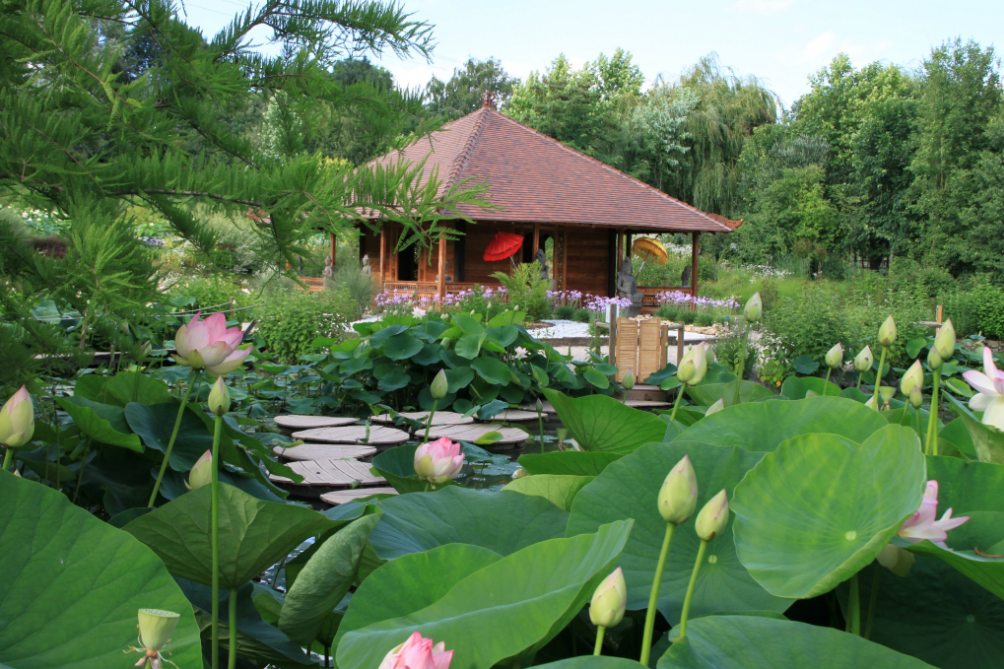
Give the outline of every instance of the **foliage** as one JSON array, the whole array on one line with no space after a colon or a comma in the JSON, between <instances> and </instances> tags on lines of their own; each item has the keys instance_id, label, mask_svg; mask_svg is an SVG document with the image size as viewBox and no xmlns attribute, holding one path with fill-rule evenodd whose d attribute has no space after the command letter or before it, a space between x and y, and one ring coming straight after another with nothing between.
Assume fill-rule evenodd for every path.
<instances>
[{"instance_id":1,"label":"foliage","mask_svg":"<svg viewBox=\"0 0 1004 669\"><path fill-rule=\"evenodd\" d=\"M348 322L358 314L358 303L344 290L309 292L293 287L277 287L265 292L255 311L258 333L272 353L284 362L296 362L305 354L313 352L312 342L319 337L325 337L337 342L345 338Z\"/></svg>"},{"instance_id":2,"label":"foliage","mask_svg":"<svg viewBox=\"0 0 1004 669\"><path fill-rule=\"evenodd\" d=\"M542 275L540 263L535 261L531 263L521 263L513 268L511 274L497 272L491 275L505 287L508 300L517 308L524 310L531 321L538 322L550 316L551 308L551 301L548 295L550 284Z\"/></svg>"},{"instance_id":3,"label":"foliage","mask_svg":"<svg viewBox=\"0 0 1004 669\"><path fill-rule=\"evenodd\" d=\"M435 77L431 79L426 88L426 109L431 114L454 120L474 111L482 106L482 94L486 92L494 94L494 105L496 109L504 109L519 81L508 74L503 68L499 60L492 58L482 61L471 58L460 68L455 68L450 79L444 82Z\"/></svg>"}]
</instances>

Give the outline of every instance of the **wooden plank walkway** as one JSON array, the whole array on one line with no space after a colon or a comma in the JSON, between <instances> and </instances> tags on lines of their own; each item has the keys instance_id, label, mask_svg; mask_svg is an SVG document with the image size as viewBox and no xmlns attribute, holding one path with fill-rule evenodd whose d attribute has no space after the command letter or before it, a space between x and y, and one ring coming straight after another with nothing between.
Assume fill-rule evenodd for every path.
<instances>
[{"instance_id":1,"label":"wooden plank walkway","mask_svg":"<svg viewBox=\"0 0 1004 669\"><path fill-rule=\"evenodd\" d=\"M523 422L537 420L538 416L535 408L531 409L507 409L493 417L491 420L496 421ZM545 416L547 412L542 412Z\"/></svg>"},{"instance_id":2,"label":"wooden plank walkway","mask_svg":"<svg viewBox=\"0 0 1004 669\"><path fill-rule=\"evenodd\" d=\"M407 432L399 429L376 425L370 425L368 436L366 426L355 425L339 427L310 429L292 433L293 437L304 441L343 444L362 444L374 446L391 445L403 443L408 440L409 436Z\"/></svg>"},{"instance_id":3,"label":"wooden plank walkway","mask_svg":"<svg viewBox=\"0 0 1004 669\"><path fill-rule=\"evenodd\" d=\"M433 417L433 425L452 425L471 424L475 421L473 417L466 417L462 414L448 411L437 411ZM399 416L425 423L430 412L424 411L417 412L399 412ZM386 424L394 424L394 419L388 414L380 414L371 419L373 422Z\"/></svg>"},{"instance_id":4,"label":"wooden plank walkway","mask_svg":"<svg viewBox=\"0 0 1004 669\"><path fill-rule=\"evenodd\" d=\"M433 427L430 431L429 439L437 439L444 436L454 441L474 442L483 437L490 432L497 432L501 434L501 438L489 445L513 445L522 443L532 437L526 432L517 428L504 427L500 424L489 423L466 426L443 426Z\"/></svg>"},{"instance_id":5,"label":"wooden plank walkway","mask_svg":"<svg viewBox=\"0 0 1004 669\"><path fill-rule=\"evenodd\" d=\"M289 467L297 474L303 477L303 482L295 483L288 478L272 474L269 478L274 482L301 487L348 487L357 483L363 486L385 484L386 480L370 472L371 464L350 459L322 459L324 460L298 461L289 463Z\"/></svg>"},{"instance_id":6,"label":"wooden plank walkway","mask_svg":"<svg viewBox=\"0 0 1004 669\"><path fill-rule=\"evenodd\" d=\"M348 425L358 422L358 418L348 417L310 416L304 415L280 415L273 418L274 422L278 427L294 430L302 430L314 428L334 427Z\"/></svg>"},{"instance_id":7,"label":"wooden plank walkway","mask_svg":"<svg viewBox=\"0 0 1004 669\"><path fill-rule=\"evenodd\" d=\"M330 444L305 443L300 445L287 448L280 446L276 446L272 449L274 454L286 460L302 461L330 459L345 459L349 458L361 461L368 460L378 452L378 448L367 445L352 445Z\"/></svg>"}]
</instances>

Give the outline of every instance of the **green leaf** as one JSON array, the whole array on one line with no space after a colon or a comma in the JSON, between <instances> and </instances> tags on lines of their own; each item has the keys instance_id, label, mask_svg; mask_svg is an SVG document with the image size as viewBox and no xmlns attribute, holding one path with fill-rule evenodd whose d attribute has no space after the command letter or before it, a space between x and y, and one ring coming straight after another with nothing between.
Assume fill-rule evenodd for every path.
<instances>
[{"instance_id":1,"label":"green leaf","mask_svg":"<svg viewBox=\"0 0 1004 669\"><path fill-rule=\"evenodd\" d=\"M131 665L142 656L124 656L123 651L136 642L137 611L141 608L157 608L179 613L182 617L171 639L171 658L181 666L202 666L199 630L187 600L155 553L126 533L103 522L90 513L70 503L66 496L45 486L2 472L0 476L0 506L5 510L0 519L0 571L7 576L0 580L0 664L21 669L101 669Z\"/></svg>"},{"instance_id":2,"label":"green leaf","mask_svg":"<svg viewBox=\"0 0 1004 669\"><path fill-rule=\"evenodd\" d=\"M974 443L964 420L960 418L957 418L943 427L939 433L939 443L947 442L953 446L968 459L974 460L978 460Z\"/></svg>"},{"instance_id":3,"label":"green leaf","mask_svg":"<svg viewBox=\"0 0 1004 669\"><path fill-rule=\"evenodd\" d=\"M175 402L148 406L137 402L131 402L125 406L124 415L129 426L142 440L146 447L165 454L181 403ZM204 423L195 412L199 410L196 406L190 405L183 415L175 445L171 452L170 467L176 471L187 472L204 453L212 448L213 436Z\"/></svg>"},{"instance_id":4,"label":"green leaf","mask_svg":"<svg viewBox=\"0 0 1004 669\"><path fill-rule=\"evenodd\" d=\"M321 629L322 624L342 598L347 594L355 579L360 559L371 531L380 519L380 514L370 514L356 520L325 541L302 569L287 593L280 617L278 627L292 639L304 645L309 645Z\"/></svg>"},{"instance_id":5,"label":"green leaf","mask_svg":"<svg viewBox=\"0 0 1004 669\"><path fill-rule=\"evenodd\" d=\"M806 598L825 593L870 563L895 534L903 522L919 508L926 482L926 467L916 434L904 427L889 425L859 444L833 434L813 434L790 439L768 454L737 486L731 506L737 517L734 531L739 557L754 578L770 592L781 597Z\"/></svg>"},{"instance_id":6,"label":"green leaf","mask_svg":"<svg viewBox=\"0 0 1004 669\"><path fill-rule=\"evenodd\" d=\"M780 390L781 395L790 399L797 400L805 399L810 391L822 396L833 397L840 396L842 391L840 387L834 383L822 378L814 377L805 377L789 376L784 382Z\"/></svg>"},{"instance_id":7,"label":"green leaf","mask_svg":"<svg viewBox=\"0 0 1004 669\"><path fill-rule=\"evenodd\" d=\"M621 454L628 454L647 442L661 442L666 431L666 424L656 415L629 407L611 397L594 395L573 399L555 390L544 389L545 395L555 409L560 419L583 450L590 451L604 451Z\"/></svg>"},{"instance_id":8,"label":"green leaf","mask_svg":"<svg viewBox=\"0 0 1004 669\"><path fill-rule=\"evenodd\" d=\"M502 555L508 555L532 544L564 535L568 514L541 497L480 491L451 486L434 492L403 495L379 503L385 513L369 538L380 558L389 560L449 543L464 543L488 548Z\"/></svg>"},{"instance_id":9,"label":"green leaf","mask_svg":"<svg viewBox=\"0 0 1004 669\"><path fill-rule=\"evenodd\" d=\"M567 528L568 535L594 531L599 526L617 519L633 518L636 525L620 559L628 587L628 608L634 610L647 608L651 587L667 525L658 511L657 497L666 475L685 456L689 456L696 473L700 494L697 509L723 488L730 492L763 455L739 448L694 443L650 444L611 464L576 496ZM692 603L692 616L698 616L723 611L764 610L785 611L792 602L771 595L753 579L738 559L730 526L708 545L706 560L700 571ZM660 588L658 608L673 625L677 625L700 542L694 529L695 515L675 529Z\"/></svg>"},{"instance_id":10,"label":"green leaf","mask_svg":"<svg viewBox=\"0 0 1004 669\"><path fill-rule=\"evenodd\" d=\"M964 423L970 435L978 460L984 463L1004 464L1004 432L990 426L985 425L963 404L950 395L945 395L952 407L953 412L957 414Z\"/></svg>"},{"instance_id":11,"label":"green leaf","mask_svg":"<svg viewBox=\"0 0 1004 669\"><path fill-rule=\"evenodd\" d=\"M143 452L143 445L137 435L130 433L122 408L90 401L82 397L57 397L56 401L72 418L82 434L94 441L125 448L138 452Z\"/></svg>"},{"instance_id":12,"label":"green leaf","mask_svg":"<svg viewBox=\"0 0 1004 669\"><path fill-rule=\"evenodd\" d=\"M621 657L605 656L577 656L558 661L540 665L535 665L535 669L639 669L640 665L637 661Z\"/></svg>"},{"instance_id":13,"label":"green leaf","mask_svg":"<svg viewBox=\"0 0 1004 669\"><path fill-rule=\"evenodd\" d=\"M509 491L527 495L543 497L562 510L569 510L575 497L584 486L592 481L595 477L587 476L543 475L524 476L504 486L502 491Z\"/></svg>"},{"instance_id":14,"label":"green leaf","mask_svg":"<svg viewBox=\"0 0 1004 669\"><path fill-rule=\"evenodd\" d=\"M709 406L718 400L724 398L726 406L731 406L734 400L735 386L735 381L724 383L708 383L686 388L686 393L697 406ZM747 403L776 397L775 393L768 388L759 384L743 380L740 387L740 403Z\"/></svg>"},{"instance_id":15,"label":"green leaf","mask_svg":"<svg viewBox=\"0 0 1004 669\"><path fill-rule=\"evenodd\" d=\"M610 384L609 378L597 370L589 368L584 371L583 374L584 378L593 386L602 390L608 388Z\"/></svg>"},{"instance_id":16,"label":"green leaf","mask_svg":"<svg viewBox=\"0 0 1004 669\"><path fill-rule=\"evenodd\" d=\"M81 397L98 402L124 407L130 402L139 402L145 404L169 403L175 400L166 383L145 374L134 372L122 372L112 377L100 376L96 374L88 374L79 379L74 388L74 396Z\"/></svg>"},{"instance_id":17,"label":"green leaf","mask_svg":"<svg viewBox=\"0 0 1004 669\"><path fill-rule=\"evenodd\" d=\"M531 364L530 367L534 379L541 388L545 388L549 385L550 381L545 370L535 365Z\"/></svg>"},{"instance_id":18,"label":"green leaf","mask_svg":"<svg viewBox=\"0 0 1004 669\"><path fill-rule=\"evenodd\" d=\"M458 368L445 370L448 383L448 391L452 393L456 393L465 388L474 380L474 371L469 367L456 367Z\"/></svg>"},{"instance_id":19,"label":"green leaf","mask_svg":"<svg viewBox=\"0 0 1004 669\"><path fill-rule=\"evenodd\" d=\"M480 354L482 345L485 340L485 335L480 335L468 334L462 336L457 342L455 349L457 355L468 360L474 360Z\"/></svg>"},{"instance_id":20,"label":"green leaf","mask_svg":"<svg viewBox=\"0 0 1004 669\"><path fill-rule=\"evenodd\" d=\"M221 484L219 491L219 527L220 587L226 589L238 588L280 560L307 537L319 534L337 524L316 511L298 506L260 500L232 486ZM212 555L210 537L211 486L204 486L178 498L127 524L124 529L152 548L160 557L173 575L209 585L212 579Z\"/></svg>"},{"instance_id":21,"label":"green leaf","mask_svg":"<svg viewBox=\"0 0 1004 669\"><path fill-rule=\"evenodd\" d=\"M887 669L931 669L926 663L853 635L831 628L756 616L721 615L696 619L688 624L687 637L682 641L673 644L657 665L658 669L806 669L813 667L832 669L862 669L868 667Z\"/></svg>"},{"instance_id":22,"label":"green leaf","mask_svg":"<svg viewBox=\"0 0 1004 669\"><path fill-rule=\"evenodd\" d=\"M918 358L920 351L926 347L926 340L921 337L914 338L906 342L905 349L909 358L914 359Z\"/></svg>"},{"instance_id":23,"label":"green leaf","mask_svg":"<svg viewBox=\"0 0 1004 669\"><path fill-rule=\"evenodd\" d=\"M812 375L819 369L820 365L818 361L814 360L811 356L805 355L799 355L792 360L792 365L799 374L808 375Z\"/></svg>"},{"instance_id":24,"label":"green leaf","mask_svg":"<svg viewBox=\"0 0 1004 669\"><path fill-rule=\"evenodd\" d=\"M500 360L492 357L485 356L478 359L471 363L471 368L475 370L482 379L491 384L502 386L507 385L510 381L510 371L508 366Z\"/></svg>"},{"instance_id":25,"label":"green leaf","mask_svg":"<svg viewBox=\"0 0 1004 669\"><path fill-rule=\"evenodd\" d=\"M385 392L391 392L408 386L411 381L410 375L403 369L397 366L385 365L379 365L374 370L374 375L378 380L378 385L379 389Z\"/></svg>"},{"instance_id":26,"label":"green leaf","mask_svg":"<svg viewBox=\"0 0 1004 669\"><path fill-rule=\"evenodd\" d=\"M519 457L518 463L533 475L548 475L595 476L600 474L606 466L624 456L620 454L598 451L555 451L550 453L540 454L525 454Z\"/></svg>"},{"instance_id":27,"label":"green leaf","mask_svg":"<svg viewBox=\"0 0 1004 669\"><path fill-rule=\"evenodd\" d=\"M563 629L590 599L595 588L615 564L630 531L630 521L603 526L596 534L554 539L529 546L473 573L459 582L435 603L413 613L382 621L348 633L340 640L336 658L339 669L359 669L377 666L388 651L404 641L415 629L454 650L452 669L474 669L493 666L509 658L529 658ZM506 495L512 498L534 499L518 495ZM486 633L486 630L504 630L504 633Z\"/></svg>"},{"instance_id":28,"label":"green leaf","mask_svg":"<svg viewBox=\"0 0 1004 669\"><path fill-rule=\"evenodd\" d=\"M415 355L421 351L423 347L423 343L408 333L401 333L388 338L383 345L382 350L385 355L392 360L402 360L407 359Z\"/></svg>"},{"instance_id":29,"label":"green leaf","mask_svg":"<svg viewBox=\"0 0 1004 669\"><path fill-rule=\"evenodd\" d=\"M775 401L746 404L735 406L705 418L683 432L676 440L740 446L748 450L769 451L776 449L781 442L796 436L813 433L830 433L843 436L853 441L861 442L874 432L887 426L887 422L879 413L850 399L829 397L817 397L796 401Z\"/></svg>"},{"instance_id":30,"label":"green leaf","mask_svg":"<svg viewBox=\"0 0 1004 669\"><path fill-rule=\"evenodd\" d=\"M466 314L457 313L452 316L452 320L465 334L479 336L485 335L486 331L484 326L477 320L473 317Z\"/></svg>"}]
</instances>

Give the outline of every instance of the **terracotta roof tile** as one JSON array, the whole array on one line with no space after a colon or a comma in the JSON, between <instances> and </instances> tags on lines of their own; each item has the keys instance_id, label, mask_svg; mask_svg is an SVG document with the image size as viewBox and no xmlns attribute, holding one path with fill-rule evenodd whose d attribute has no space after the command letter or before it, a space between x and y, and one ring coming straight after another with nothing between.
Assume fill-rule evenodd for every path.
<instances>
[{"instance_id":1,"label":"terracotta roof tile","mask_svg":"<svg viewBox=\"0 0 1004 669\"><path fill-rule=\"evenodd\" d=\"M427 158L425 169L426 178L436 168L443 179L441 192L466 179L485 180L489 186L489 199L503 209L486 211L476 207L463 205L462 212L474 220L579 224L673 232L731 232L738 224L722 217L705 213L615 169L511 119L493 109L485 107L449 124L399 151L393 152L373 161L384 164L402 159L414 162Z\"/></svg>"}]
</instances>

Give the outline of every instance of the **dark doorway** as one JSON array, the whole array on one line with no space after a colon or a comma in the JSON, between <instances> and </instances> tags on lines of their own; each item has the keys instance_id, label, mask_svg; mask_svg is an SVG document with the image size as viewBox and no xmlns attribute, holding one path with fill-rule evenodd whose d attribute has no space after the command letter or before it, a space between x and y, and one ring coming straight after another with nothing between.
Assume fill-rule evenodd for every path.
<instances>
[{"instance_id":1,"label":"dark doorway","mask_svg":"<svg viewBox=\"0 0 1004 669\"><path fill-rule=\"evenodd\" d=\"M417 281L418 275L417 271L418 267L416 256L417 246L413 245L398 253L398 281Z\"/></svg>"}]
</instances>

